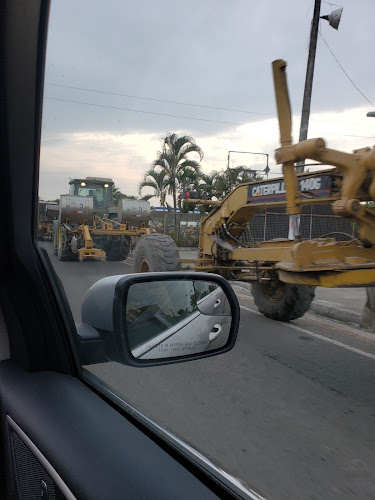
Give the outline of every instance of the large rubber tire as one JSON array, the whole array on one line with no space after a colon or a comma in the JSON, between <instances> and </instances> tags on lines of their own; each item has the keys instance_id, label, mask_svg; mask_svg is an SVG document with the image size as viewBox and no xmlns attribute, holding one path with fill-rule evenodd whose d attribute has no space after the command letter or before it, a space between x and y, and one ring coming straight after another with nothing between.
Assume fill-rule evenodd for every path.
<instances>
[{"instance_id":1,"label":"large rubber tire","mask_svg":"<svg viewBox=\"0 0 375 500\"><path fill-rule=\"evenodd\" d=\"M133 271L137 273L142 272L155 272L176 271L181 270L181 262L177 247L174 241L170 236L159 234L152 234L142 236L137 243L134 252Z\"/></svg>"},{"instance_id":2,"label":"large rubber tire","mask_svg":"<svg viewBox=\"0 0 375 500\"><path fill-rule=\"evenodd\" d=\"M57 220L56 220L54 221L53 222L53 232L52 237L53 247L53 251L54 255L58 256L58 235L59 225Z\"/></svg>"},{"instance_id":3,"label":"large rubber tire","mask_svg":"<svg viewBox=\"0 0 375 500\"><path fill-rule=\"evenodd\" d=\"M296 285L288 284L278 281L276 286L272 289L270 284L252 283L252 293L255 304L261 313L267 317L279 321L290 321L302 317L309 309L315 294L315 286Z\"/></svg>"},{"instance_id":4,"label":"large rubber tire","mask_svg":"<svg viewBox=\"0 0 375 500\"><path fill-rule=\"evenodd\" d=\"M112 237L108 243L109 243L106 249L107 261L121 261L125 260L128 256L130 251L130 238L126 236L120 236L118 237Z\"/></svg>"},{"instance_id":5,"label":"large rubber tire","mask_svg":"<svg viewBox=\"0 0 375 500\"><path fill-rule=\"evenodd\" d=\"M57 253L58 259L61 261L66 261L72 260L76 259L72 251L71 246L72 235L62 232L61 237L61 246L60 248L58 244Z\"/></svg>"}]
</instances>

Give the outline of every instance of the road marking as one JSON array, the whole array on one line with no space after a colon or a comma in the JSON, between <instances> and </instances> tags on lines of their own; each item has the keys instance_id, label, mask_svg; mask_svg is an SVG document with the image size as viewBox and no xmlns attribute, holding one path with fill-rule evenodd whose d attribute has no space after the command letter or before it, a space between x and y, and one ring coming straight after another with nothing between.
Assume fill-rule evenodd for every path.
<instances>
[{"instance_id":1,"label":"road marking","mask_svg":"<svg viewBox=\"0 0 375 500\"><path fill-rule=\"evenodd\" d=\"M299 327L299 326L288 323L284 324L292 329L293 329L324 341L333 344L337 346L356 353L368 358L375 360L375 355L345 344L335 340ZM254 314L263 316L263 314L259 312L241 305L240 304L240 308L245 310Z\"/></svg>"},{"instance_id":2,"label":"road marking","mask_svg":"<svg viewBox=\"0 0 375 500\"><path fill-rule=\"evenodd\" d=\"M314 311L309 311L300 319L306 322L315 324L317 323L321 328L324 324L328 328L350 336L362 341L374 343L375 339L375 335L373 332L369 332L365 330L359 330L359 329L340 321L328 318L329 317L320 316L313 312ZM254 304L252 298L236 294L238 298L244 301Z\"/></svg>"}]
</instances>

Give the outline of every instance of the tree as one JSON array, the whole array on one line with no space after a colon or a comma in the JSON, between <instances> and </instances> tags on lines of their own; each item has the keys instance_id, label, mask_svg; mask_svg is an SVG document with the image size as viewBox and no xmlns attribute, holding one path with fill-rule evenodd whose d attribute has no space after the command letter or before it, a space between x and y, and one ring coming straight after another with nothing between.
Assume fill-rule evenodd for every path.
<instances>
[{"instance_id":1,"label":"tree","mask_svg":"<svg viewBox=\"0 0 375 500\"><path fill-rule=\"evenodd\" d=\"M176 214L177 204L177 193L179 176L184 172L188 171L193 172L200 173L200 163L188 157L190 153L198 153L201 162L203 158L203 150L198 146L193 138L187 135L179 137L176 133L170 133L162 140L162 151L158 152L157 158L152 164L153 170L164 172L165 178L168 188L168 193L172 195L173 199L173 206L175 214L175 228L177 228L177 218Z\"/></svg>"},{"instance_id":2,"label":"tree","mask_svg":"<svg viewBox=\"0 0 375 500\"><path fill-rule=\"evenodd\" d=\"M189 211L194 210L195 206L190 204L184 203L181 207L181 200L185 198L185 193L189 191L197 191L198 187L198 183L201 176L200 172L195 171L190 169L182 170L177 174L177 181L180 194L178 198L178 205L181 211L185 213Z\"/></svg>"},{"instance_id":3,"label":"tree","mask_svg":"<svg viewBox=\"0 0 375 500\"><path fill-rule=\"evenodd\" d=\"M199 183L198 191L203 198L206 193L207 198L211 199L214 197L221 199L228 195L237 185L244 183L261 180L262 176L258 175L255 171L245 166L239 166L239 167L227 169L221 173L214 171L208 174L203 174Z\"/></svg>"},{"instance_id":4,"label":"tree","mask_svg":"<svg viewBox=\"0 0 375 500\"><path fill-rule=\"evenodd\" d=\"M198 193L201 199L212 199L213 197L217 197L217 184L220 174L216 171L211 171L210 173L201 175L197 188Z\"/></svg>"},{"instance_id":5,"label":"tree","mask_svg":"<svg viewBox=\"0 0 375 500\"><path fill-rule=\"evenodd\" d=\"M166 174L163 170L159 171L153 169L149 169L144 175L143 179L138 187L139 194L141 195L142 189L145 187L150 187L154 189L154 194L145 196L144 199L149 199L153 197L158 197L160 201L160 205L164 208L166 201L166 197L168 185L168 179L166 178Z\"/></svg>"},{"instance_id":6,"label":"tree","mask_svg":"<svg viewBox=\"0 0 375 500\"><path fill-rule=\"evenodd\" d=\"M262 176L257 174L257 172L243 165L233 168L227 169L224 173L225 184L224 195L227 196L237 185L249 182L260 180L263 178Z\"/></svg>"},{"instance_id":7,"label":"tree","mask_svg":"<svg viewBox=\"0 0 375 500\"><path fill-rule=\"evenodd\" d=\"M112 191L113 201L115 206L117 206L120 199L136 199L136 196L123 194L120 189L114 185L113 184Z\"/></svg>"}]
</instances>

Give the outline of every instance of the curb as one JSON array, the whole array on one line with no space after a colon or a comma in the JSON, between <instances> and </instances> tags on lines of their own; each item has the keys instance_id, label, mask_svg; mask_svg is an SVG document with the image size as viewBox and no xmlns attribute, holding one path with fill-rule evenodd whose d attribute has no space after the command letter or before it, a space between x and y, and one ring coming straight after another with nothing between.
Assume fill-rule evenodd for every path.
<instances>
[{"instance_id":1,"label":"curb","mask_svg":"<svg viewBox=\"0 0 375 500\"><path fill-rule=\"evenodd\" d=\"M322 316L338 321L346 323L353 324L357 327L360 327L360 323L361 315L357 313L350 311L340 309L331 305L325 304L318 300L312 303L309 312L313 312L314 314Z\"/></svg>"},{"instance_id":2,"label":"curb","mask_svg":"<svg viewBox=\"0 0 375 500\"><path fill-rule=\"evenodd\" d=\"M310 308L308 312L334 320L354 325L359 328L360 326L361 315L355 312L351 311L347 311L320 300L316 300L312 302L312 303ZM251 295L251 285L243 282L229 281L232 287L236 287L241 289L247 294Z\"/></svg>"}]
</instances>

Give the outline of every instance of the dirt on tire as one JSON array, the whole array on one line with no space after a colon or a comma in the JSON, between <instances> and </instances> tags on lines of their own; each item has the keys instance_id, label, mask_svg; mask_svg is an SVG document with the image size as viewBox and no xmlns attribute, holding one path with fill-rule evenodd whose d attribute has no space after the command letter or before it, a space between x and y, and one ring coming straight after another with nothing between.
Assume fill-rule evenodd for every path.
<instances>
[{"instance_id":1,"label":"dirt on tire","mask_svg":"<svg viewBox=\"0 0 375 500\"><path fill-rule=\"evenodd\" d=\"M181 270L181 261L177 247L174 241L170 236L159 234L152 234L148 235L145 235L140 238L135 248L133 260L133 272L155 272L176 271Z\"/></svg>"},{"instance_id":2,"label":"dirt on tire","mask_svg":"<svg viewBox=\"0 0 375 500\"><path fill-rule=\"evenodd\" d=\"M270 285L264 285L260 283L252 283L251 287L255 305L256 305L261 313L267 317L279 321L290 321L302 317L309 309L315 295L315 287L313 286L286 284L287 283L278 282L275 292L271 294L269 289Z\"/></svg>"}]
</instances>

